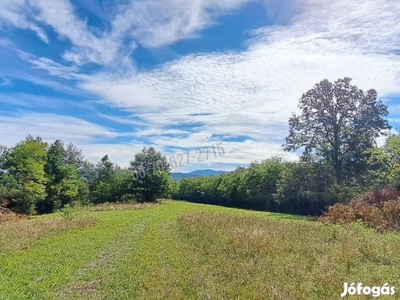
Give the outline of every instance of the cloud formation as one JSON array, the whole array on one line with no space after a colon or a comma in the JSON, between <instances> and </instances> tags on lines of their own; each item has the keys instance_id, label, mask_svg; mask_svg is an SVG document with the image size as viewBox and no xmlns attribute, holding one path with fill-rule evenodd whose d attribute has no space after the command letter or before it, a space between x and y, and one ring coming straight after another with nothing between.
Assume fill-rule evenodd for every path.
<instances>
[{"instance_id":1,"label":"cloud formation","mask_svg":"<svg viewBox=\"0 0 400 300\"><path fill-rule=\"evenodd\" d=\"M117 64L122 57L127 58L136 47L137 42L146 47L153 47L166 46L182 39L195 37L198 32L214 23L216 17L234 10L251 0L199 0L194 2L178 0L172 0L167 2L159 0L153 1L132 0L105 8L111 14L99 13L98 6L95 11L96 15L108 16L106 29L101 31L88 25L87 21L77 16L77 8L68 0L49 1L45 0L2 0L0 4L0 26L32 30L44 43L49 43L49 38L44 28L48 26L54 30L60 39L68 41L71 46L61 55L64 59L77 65L82 65L88 63L93 63L104 65ZM86 5L86 8L93 9L94 5Z\"/></svg>"},{"instance_id":2,"label":"cloud formation","mask_svg":"<svg viewBox=\"0 0 400 300\"><path fill-rule=\"evenodd\" d=\"M150 72L134 73L125 78L115 79L104 74L82 83L81 87L102 97L114 105L133 112L142 119L156 126L163 126L196 123L203 123L202 131L222 135L233 135L238 132L244 135L248 135L259 141L282 139L285 134L287 121L291 112L296 111L299 97L316 83L325 78L332 80L347 76L354 78L353 83L366 90L372 88L378 89L381 97L400 94L400 61L393 51L398 45L400 25L394 21L400 14L400 4L395 1L354 1L350 4L346 1L325 2L309 1L304 13L292 24L288 26L262 28L254 32L254 38L249 42L247 51L239 53L227 53L192 55L176 60ZM385 20L381 21L381 15L385 16Z\"/></svg>"},{"instance_id":3,"label":"cloud formation","mask_svg":"<svg viewBox=\"0 0 400 300\"><path fill-rule=\"evenodd\" d=\"M287 1L265 0L199 0L194 2L179 0L165 1L130 0L113 7L104 2L109 14L96 13L105 25L101 31L78 16L76 7L66 0L50 2L43 0L30 0L28 8L23 7L23 0L14 1L4 0L0 5L0 26L32 30L45 42L50 42L44 27L51 27L61 39L70 42L62 54L63 62L56 62L47 57L40 57L22 53L21 57L33 67L47 72L51 77L76 82L79 92L95 95L108 107L118 108L131 118L102 114L101 118L115 124L132 125L132 135L145 139L158 148L172 154L170 146L180 149L209 146L217 142L218 137L245 136L249 139L240 142L224 141L228 154L214 163L239 164L278 155L294 160L295 154L282 153L281 146L287 133L287 121L291 113L297 110L298 98L324 77L332 81L347 76L353 78L353 83L365 90L375 88L390 107L398 109L389 99L400 95L400 2L393 0L350 1L304 0ZM140 45L148 49L171 45L183 39L192 39L201 35L202 30L218 22L218 16L235 12L248 3L263 3L268 18L275 24L252 31L251 39L244 41L246 50L214 53L192 53L146 71L139 71L129 56ZM76 133L80 142L92 155L97 151L88 140L97 134L112 140L119 132L77 118L68 120L73 129L59 128L69 139ZM15 118L4 120L1 126L7 124L8 131L48 133L46 125L26 114L20 121ZM120 153L120 159L138 145L133 142L124 146L115 143L96 145L104 152ZM96 63L104 68L91 73L82 68L87 63ZM44 116L57 123L68 121L61 116ZM29 121L33 127L27 127ZM83 130L87 135L81 136Z\"/></svg>"}]
</instances>

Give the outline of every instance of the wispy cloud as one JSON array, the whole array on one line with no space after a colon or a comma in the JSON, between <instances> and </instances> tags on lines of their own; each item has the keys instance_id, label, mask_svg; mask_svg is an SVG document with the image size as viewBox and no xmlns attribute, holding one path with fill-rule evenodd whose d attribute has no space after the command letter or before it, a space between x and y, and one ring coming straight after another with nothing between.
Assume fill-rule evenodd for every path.
<instances>
[{"instance_id":1,"label":"wispy cloud","mask_svg":"<svg viewBox=\"0 0 400 300\"><path fill-rule=\"evenodd\" d=\"M95 95L106 105L121 109L131 117L123 118L109 114L100 114L101 118L121 125L132 125L132 132L139 138L144 138L160 149L167 149L171 145L178 148L204 147L215 143L213 136L235 137L239 134L250 138L244 142L224 142L228 154L219 163L238 164L278 154L292 160L296 155L283 153L280 147L287 132L287 121L291 113L297 110L298 98L317 82L325 78L332 81L345 76L353 77L353 83L363 89L376 88L382 98L400 94L400 21L400 2L392 0L351 1L299 0L290 1L264 0L224 0L220 1L202 0L194 2L179 0L164 2L131 0L110 8L108 15L97 13L107 25L103 31L92 27L77 14L76 9L68 0L62 0L50 3L44 0L30 0L28 8L22 7L23 0L13 2L6 0L0 4L0 26L14 27L33 30L40 36L41 27L51 26L60 38L71 43L62 54L65 63L30 55L21 55L34 69L47 72L50 77L76 82L78 89L30 74L36 81L60 89L65 88L80 94ZM219 16L234 12L248 2L262 2L273 25L253 31L251 40L244 41L247 47L244 51L213 53L191 54L144 72L138 71L129 56L138 44L150 48L166 46L183 39L196 38L203 29L215 24ZM112 152L119 161L133 149L140 149L140 144L129 144L117 146L113 143L103 144L97 148L87 141L97 134L112 140L118 133L99 125L80 120L46 116L46 120L73 126L70 132L66 125L58 131L67 133L61 137L72 138L76 135L78 140L91 154L99 151ZM4 132L28 133L33 129L27 125L38 122L33 131L46 135L49 124L42 116L23 116L19 119L0 119L0 126L8 126ZM82 66L90 62L104 66L101 72L84 72ZM27 11L36 12L33 18ZM93 2L88 1L87 7L92 7ZM9 76L0 70L0 76ZM44 34L42 40L49 40Z\"/></svg>"},{"instance_id":2,"label":"wispy cloud","mask_svg":"<svg viewBox=\"0 0 400 300\"><path fill-rule=\"evenodd\" d=\"M354 1L350 4L346 1L325 2L321 1L308 1L302 13L298 15L291 25L278 27L268 27L254 31L254 38L249 42L247 51L239 53L230 53L191 55L174 61L150 72L134 73L124 78L116 79L106 75L94 76L80 86L84 89L99 95L114 105L130 111L134 111L139 118L158 128L173 125L197 123L203 124L199 130L207 136L214 134L233 136L238 133L252 137L259 146L258 154L272 154L271 149L278 149L278 140L282 143L287 130L287 121L292 111L296 111L299 97L317 82L324 78L335 80L340 77L349 76L354 78L353 83L364 89L376 88L381 96L400 94L400 62L397 52L400 24L395 22L400 14L400 3L392 1L375 1ZM154 130L148 130L149 135L155 144L166 144L199 146L207 143L206 139L170 138L154 137ZM263 143L271 146L267 148Z\"/></svg>"},{"instance_id":3,"label":"wispy cloud","mask_svg":"<svg viewBox=\"0 0 400 300\"><path fill-rule=\"evenodd\" d=\"M10 47L13 46L13 42L8 39L2 38L0 38L0 46L6 47Z\"/></svg>"},{"instance_id":4,"label":"wispy cloud","mask_svg":"<svg viewBox=\"0 0 400 300\"><path fill-rule=\"evenodd\" d=\"M49 40L42 26L51 26L60 39L64 39L70 42L71 46L63 55L64 60L80 65L87 63L96 63L102 65L108 65L112 63L117 63L129 56L139 43L145 46L156 47L168 45L179 40L196 36L199 31L212 24L218 16L229 12L252 0L204 0L193 2L178 0L166 1L148 1L132 0L120 5L115 8L109 7L111 14L102 14L108 17L109 28L101 32L89 26L86 21L77 16L76 9L69 0L50 1L44 0L31 0L27 2L23 0L5 0L0 3L0 25L32 30L44 41L48 44ZM97 7L97 15L101 15ZM93 4L89 4L89 6L93 9Z\"/></svg>"},{"instance_id":5,"label":"wispy cloud","mask_svg":"<svg viewBox=\"0 0 400 300\"><path fill-rule=\"evenodd\" d=\"M112 24L114 30L113 34L118 36L127 34L136 41L145 46L156 47L168 45L182 39L191 38L196 37L199 31L213 24L219 15L228 13L238 8L245 3L254 2L251 0L204 0L194 1L172 0L167 2L159 0L153 1L138 1L132 0L120 8L125 13L118 14L113 21Z\"/></svg>"},{"instance_id":6,"label":"wispy cloud","mask_svg":"<svg viewBox=\"0 0 400 300\"><path fill-rule=\"evenodd\" d=\"M47 140L63 139L69 141L74 141L80 143L90 142L94 137L103 137L111 139L125 134L119 133L104 127L75 117L65 116L47 113L43 114L37 113L12 113L11 115L7 116L0 115L0 126L2 130L0 133L0 141L6 141L8 146L12 146L29 134L36 136L40 136Z\"/></svg>"},{"instance_id":7,"label":"wispy cloud","mask_svg":"<svg viewBox=\"0 0 400 300\"><path fill-rule=\"evenodd\" d=\"M37 34L37 36L44 42L48 44L49 40L44 31L34 20L31 20L27 17L29 6L26 0L2 0L0 3L0 27L15 27L23 29L27 29L31 30Z\"/></svg>"},{"instance_id":8,"label":"wispy cloud","mask_svg":"<svg viewBox=\"0 0 400 300\"><path fill-rule=\"evenodd\" d=\"M37 57L27 52L19 51L20 55L20 58L30 63L34 68L47 71L49 75L60 77L67 79L78 80L83 80L86 76L82 74L79 74L79 69L75 66L66 66L56 62L48 58L44 57Z\"/></svg>"},{"instance_id":9,"label":"wispy cloud","mask_svg":"<svg viewBox=\"0 0 400 300\"><path fill-rule=\"evenodd\" d=\"M79 111L86 112L90 111L94 112L96 111L95 102L90 102L89 100L84 102L78 101L74 101L67 98L63 98L46 96L29 93L4 93L0 95L0 103L8 104L8 108L21 107L26 108L32 110L38 109L50 111L50 110L55 111L66 110L64 109L70 108L79 109Z\"/></svg>"}]
</instances>

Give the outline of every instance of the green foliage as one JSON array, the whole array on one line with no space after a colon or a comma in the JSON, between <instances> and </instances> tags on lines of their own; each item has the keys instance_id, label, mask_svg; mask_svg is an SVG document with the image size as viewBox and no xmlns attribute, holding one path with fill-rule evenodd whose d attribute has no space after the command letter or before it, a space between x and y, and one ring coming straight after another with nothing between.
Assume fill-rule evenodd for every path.
<instances>
[{"instance_id":1,"label":"green foliage","mask_svg":"<svg viewBox=\"0 0 400 300\"><path fill-rule=\"evenodd\" d=\"M398 187L400 187L400 136L391 135L386 141L385 145L380 148L373 148L366 151L369 155L368 164L369 164L368 175L368 183L373 186L380 186L388 184Z\"/></svg>"},{"instance_id":2,"label":"green foliage","mask_svg":"<svg viewBox=\"0 0 400 300\"><path fill-rule=\"evenodd\" d=\"M46 144L39 138L34 139L33 137L29 136L26 140L18 144L8 152L6 159L6 166L8 173L4 176L7 183L15 192L12 199L12 203L20 213L30 213L34 210L35 206L38 202L46 197L46 184L48 180L45 175L44 167L46 162Z\"/></svg>"},{"instance_id":3,"label":"green foliage","mask_svg":"<svg viewBox=\"0 0 400 300\"><path fill-rule=\"evenodd\" d=\"M221 204L225 204L222 193L219 189L223 180L224 176L214 176L210 177L204 177L186 178L174 183L174 193L171 195L176 199L183 200L187 200L199 203Z\"/></svg>"},{"instance_id":4,"label":"green foliage","mask_svg":"<svg viewBox=\"0 0 400 300\"><path fill-rule=\"evenodd\" d=\"M350 84L351 78L344 78L332 83L327 80L321 81L301 97L299 107L301 111L300 115L293 115L289 120L289 134L286 139L285 150L289 151L303 149L303 158L305 159L310 156L316 157L331 167L337 183L340 184L366 171L366 160L365 151L373 147L375 139L385 132L390 127L384 117L388 115L387 107L382 102L377 100L377 93L374 89L365 92Z\"/></svg>"},{"instance_id":5,"label":"green foliage","mask_svg":"<svg viewBox=\"0 0 400 300\"><path fill-rule=\"evenodd\" d=\"M83 166L86 162L82 153L82 150L77 148L76 146L71 143L69 143L65 148L65 152L64 161L65 163L70 165L74 165L79 169L83 167Z\"/></svg>"},{"instance_id":6,"label":"green foliage","mask_svg":"<svg viewBox=\"0 0 400 300\"><path fill-rule=\"evenodd\" d=\"M110 203L131 201L132 199L136 199L137 190L133 186L131 172L127 169L120 168L109 160L107 155L102 158L102 159L95 167L89 168L85 171L88 176L89 185L91 189L93 203L104 203L108 202Z\"/></svg>"},{"instance_id":7,"label":"green foliage","mask_svg":"<svg viewBox=\"0 0 400 300\"><path fill-rule=\"evenodd\" d=\"M170 167L165 156L163 156L152 147L148 148L144 147L141 153L136 154L134 160L130 162L130 169L132 173L136 172L144 175L134 178L134 174L132 174L132 193L136 193L140 195L140 201L155 201L157 197L161 197L169 193L171 183L170 172Z\"/></svg>"},{"instance_id":8,"label":"green foliage","mask_svg":"<svg viewBox=\"0 0 400 300\"><path fill-rule=\"evenodd\" d=\"M247 170L243 168L239 167L234 172L227 174L222 175L222 179L220 184L217 189L225 201L224 201L227 205L232 206L242 207L243 205L246 206L246 196L247 198L246 192L247 190L244 184L245 180L245 177Z\"/></svg>"},{"instance_id":9,"label":"green foliage","mask_svg":"<svg viewBox=\"0 0 400 300\"><path fill-rule=\"evenodd\" d=\"M94 203L99 203L112 202L109 200L112 200L112 192L111 183L102 181L96 186L96 188L93 192ZM114 202L116 201L111 201Z\"/></svg>"},{"instance_id":10,"label":"green foliage","mask_svg":"<svg viewBox=\"0 0 400 300\"><path fill-rule=\"evenodd\" d=\"M7 155L8 155L9 150L6 146L0 145L0 174L3 174L6 168Z\"/></svg>"},{"instance_id":11,"label":"green foliage","mask_svg":"<svg viewBox=\"0 0 400 300\"><path fill-rule=\"evenodd\" d=\"M117 174L116 166L109 160L108 155L105 155L101 160L95 167L93 172L93 176L91 184L92 190L92 201L95 203L116 202L117 200L115 196L116 191L113 187Z\"/></svg>"},{"instance_id":12,"label":"green foliage","mask_svg":"<svg viewBox=\"0 0 400 300\"><path fill-rule=\"evenodd\" d=\"M167 198L171 196L175 199L235 207L310 215L320 215L327 206L337 202L346 203L359 194L365 192L368 186L386 184L398 185L400 180L400 138L392 135L382 148L370 148L363 152L369 171L358 176L346 177L346 183L339 184L330 161L316 152L303 155L301 162L289 163L275 157L261 162L253 162L248 169L239 167L233 172L219 176L188 178L175 182L171 181L167 159L152 147L143 149L141 153L136 154L128 169L117 166L106 155L95 165L85 161L80 150L71 144L66 146L59 140L48 146L39 139L30 138L13 148L0 147L0 198L11 202L9 208L27 213L32 213L35 207L38 213L48 213L69 205L79 204L154 201L158 198ZM136 170L143 176L134 176Z\"/></svg>"},{"instance_id":13,"label":"green foliage","mask_svg":"<svg viewBox=\"0 0 400 300\"><path fill-rule=\"evenodd\" d=\"M221 205L262 210L271 210L273 211L277 209L276 197L277 189L277 183L286 167L284 162L278 158L272 158L259 163L255 162L247 169L239 167L235 171L228 174L223 174L219 176L187 178L174 183L173 194L174 199L179 199L202 203L216 204Z\"/></svg>"},{"instance_id":14,"label":"green foliage","mask_svg":"<svg viewBox=\"0 0 400 300\"><path fill-rule=\"evenodd\" d=\"M329 189L334 183L334 178L326 165L314 162L302 162L298 163L291 163L287 164L287 168L283 171L282 175L277 184L277 197L279 205L278 211L289 213L311 215L317 215L322 214L326 206L335 202L337 199L334 194L329 193Z\"/></svg>"},{"instance_id":15,"label":"green foliage","mask_svg":"<svg viewBox=\"0 0 400 300\"><path fill-rule=\"evenodd\" d=\"M76 217L76 214L73 208L68 204L66 204L60 211L59 213L62 218L69 220L71 220Z\"/></svg>"},{"instance_id":16,"label":"green foliage","mask_svg":"<svg viewBox=\"0 0 400 300\"><path fill-rule=\"evenodd\" d=\"M256 163L252 163L245 176L244 184L246 188L246 198L252 207L275 211L278 208L275 202L277 191L277 183L280 179L286 169L280 158L273 158L265 161L260 164Z\"/></svg>"},{"instance_id":17,"label":"green foliage","mask_svg":"<svg viewBox=\"0 0 400 300\"><path fill-rule=\"evenodd\" d=\"M346 203L358 195L366 191L370 185L392 184L400 188L400 138L390 137L383 148L375 148L375 139L386 133L390 127L384 117L388 115L387 107L378 99L375 89L365 92L350 84L351 78L344 78L332 83L324 79L301 97L299 106L301 113L289 119L290 130L284 146L287 151L302 149L303 154L299 163L284 163L276 158L259 163L252 163L248 169L238 168L232 173L213 178L200 178L184 179L174 184L172 196L176 199L183 199L196 202L217 204L238 207L311 215L321 215L326 207L337 202Z\"/></svg>"},{"instance_id":18,"label":"green foliage","mask_svg":"<svg viewBox=\"0 0 400 300\"><path fill-rule=\"evenodd\" d=\"M48 181L46 187L46 198L38 202L36 206L37 213L49 213L64 206L73 202L85 202L87 196L86 192L85 181L78 172L78 167L70 157L67 150L62 141L56 140L49 148L47 151L47 157L45 167L44 167ZM71 143L68 147L75 149Z\"/></svg>"},{"instance_id":19,"label":"green foliage","mask_svg":"<svg viewBox=\"0 0 400 300\"><path fill-rule=\"evenodd\" d=\"M0 145L0 206L3 199L4 200L8 200L12 198L12 196L11 187L7 183L7 178L6 174L7 170L7 164L6 166L7 161L7 157L9 152L9 149L5 146Z\"/></svg>"}]
</instances>

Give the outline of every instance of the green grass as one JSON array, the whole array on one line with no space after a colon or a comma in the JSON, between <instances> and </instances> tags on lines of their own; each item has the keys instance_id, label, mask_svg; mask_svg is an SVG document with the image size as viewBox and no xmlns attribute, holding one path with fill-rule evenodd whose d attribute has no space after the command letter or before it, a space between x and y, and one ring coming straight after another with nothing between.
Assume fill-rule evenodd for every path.
<instances>
[{"instance_id":1,"label":"green grass","mask_svg":"<svg viewBox=\"0 0 400 300\"><path fill-rule=\"evenodd\" d=\"M335 299L339 299L345 282L374 286L386 283L400 289L400 235L377 233L358 224L345 227L329 226L297 217L173 201L163 201L162 205L148 206L105 206L82 210L62 215L58 214L18 221L0 225L0 299Z\"/></svg>"}]
</instances>

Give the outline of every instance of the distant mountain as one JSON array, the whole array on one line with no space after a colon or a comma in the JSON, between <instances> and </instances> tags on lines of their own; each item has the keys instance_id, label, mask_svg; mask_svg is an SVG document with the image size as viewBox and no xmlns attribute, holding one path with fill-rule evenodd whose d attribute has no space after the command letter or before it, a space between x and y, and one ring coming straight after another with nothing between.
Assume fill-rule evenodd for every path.
<instances>
[{"instance_id":1,"label":"distant mountain","mask_svg":"<svg viewBox=\"0 0 400 300\"><path fill-rule=\"evenodd\" d=\"M205 176L216 176L225 173L231 173L229 172L223 171L219 171L208 169L204 169L206 170L197 170L187 173L178 173L180 172L175 173L171 173L171 176L173 180L178 180L183 178L187 178Z\"/></svg>"}]
</instances>

